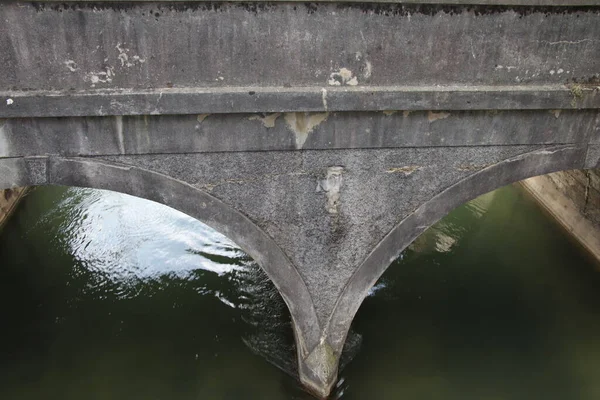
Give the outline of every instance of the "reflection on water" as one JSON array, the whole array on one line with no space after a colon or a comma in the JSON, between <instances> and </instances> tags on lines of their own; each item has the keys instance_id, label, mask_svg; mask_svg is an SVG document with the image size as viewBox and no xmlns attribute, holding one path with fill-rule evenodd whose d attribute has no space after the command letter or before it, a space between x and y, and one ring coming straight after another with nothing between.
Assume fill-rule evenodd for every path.
<instances>
[{"instance_id":1,"label":"reflection on water","mask_svg":"<svg viewBox=\"0 0 600 400\"><path fill-rule=\"evenodd\" d=\"M84 189L49 187L35 190L0 234L0 299L3 309L3 328L0 332L0 399L309 399L294 382L295 356L289 315L278 293L262 271L229 240L195 220L164 206L116 193ZM345 362L355 358L343 369L335 397L347 400L364 399L600 399L600 281L594 265L533 203L510 186L460 207L414 242L377 283L356 317Z\"/></svg>"},{"instance_id":2,"label":"reflection on water","mask_svg":"<svg viewBox=\"0 0 600 400\"><path fill-rule=\"evenodd\" d=\"M600 399L600 278L597 267L529 198L513 187L507 187L483 196L457 209L417 239L387 271L362 306L354 322L354 328L364 336L362 350L343 373L347 377L349 398L360 399L375 393L377 398L436 399Z\"/></svg>"},{"instance_id":3,"label":"reflection on water","mask_svg":"<svg viewBox=\"0 0 600 400\"><path fill-rule=\"evenodd\" d=\"M228 239L190 217L158 204L112 192L73 188L49 187L36 189L26 200L17 214L2 233L0 244L1 270L0 297L6 309L5 328L0 335L0 398L17 399L39 398L156 399L218 399L306 397L289 376L295 369L292 330L286 308L278 293L261 269ZM287 373L274 368L266 359Z\"/></svg>"}]
</instances>

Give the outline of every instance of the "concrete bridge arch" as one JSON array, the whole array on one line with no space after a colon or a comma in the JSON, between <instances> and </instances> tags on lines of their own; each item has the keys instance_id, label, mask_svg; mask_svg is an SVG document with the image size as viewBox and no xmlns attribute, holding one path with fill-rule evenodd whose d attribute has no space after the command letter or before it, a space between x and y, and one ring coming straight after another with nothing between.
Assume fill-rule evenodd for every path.
<instances>
[{"instance_id":1,"label":"concrete bridge arch","mask_svg":"<svg viewBox=\"0 0 600 400\"><path fill-rule=\"evenodd\" d=\"M131 166L91 159L73 158L39 157L38 158L0 159L0 189L20 186L47 185L58 185L109 190L127 194L161 203L193 217L230 238L258 263L277 288L288 307L292 318L298 353L299 357L308 354L308 350L316 345L319 335L318 324L312 300L304 282L285 254L268 235L241 213L212 196L186 183L162 174Z\"/></svg>"},{"instance_id":2,"label":"concrete bridge arch","mask_svg":"<svg viewBox=\"0 0 600 400\"><path fill-rule=\"evenodd\" d=\"M271 235L246 216L244 210L231 205L187 182L195 179L185 174L178 176L169 160L183 155L159 156L160 162L150 170L145 156L103 158L89 157L32 156L0 159L0 187L52 184L113 190L156 201L179 210L207 224L232 239L261 265L280 292L291 313L297 345L300 378L305 385L316 392L321 387L331 388L335 381L339 359L354 316L371 288L400 252L430 226L456 207L480 195L510 183L530 177L558 171L582 168L594 163L597 156L585 145L571 145L543 146L523 153L520 146L507 153L516 155L504 158L498 149L487 149L486 157L497 160L488 166L476 165L477 171L467 171L457 175L441 177L438 185L427 191L426 197L418 196L419 188L426 185L427 176L422 176L404 188L413 190L405 196L425 198L412 212L393 216L390 220L399 220L372 248L365 249L365 256L358 266L348 265L350 272L341 282L343 288L332 296L323 296L306 286L306 270L300 271ZM328 197L316 192L310 196L323 197L320 204L335 225L348 195L351 203L362 201L361 190L348 183L354 193L347 193L343 181L353 179L345 177L340 184L338 211L332 214ZM349 156L343 166L334 167L333 181L335 185L338 169L347 175L357 174L360 181L365 176L356 169L365 168L364 158L369 158L367 154ZM385 197L390 206L387 210L406 209L405 198ZM326 168L314 184L326 187L332 167ZM315 304L332 310L327 319L319 318ZM406 179L412 177L417 171L401 171L400 185L404 185ZM381 176L396 173L380 168L378 173L372 173L372 179L380 180ZM336 273L335 269L315 271L316 277ZM453 147L441 151L449 158L457 151ZM362 227L343 221L351 231ZM393 149L385 152L404 154L406 150ZM449 168L446 159L437 170ZM287 195L295 189L288 182ZM329 249L339 254L340 250L334 247ZM367 217L377 218L376 211ZM326 232L321 239L328 240Z\"/></svg>"},{"instance_id":3,"label":"concrete bridge arch","mask_svg":"<svg viewBox=\"0 0 600 400\"><path fill-rule=\"evenodd\" d=\"M526 153L498 162L462 179L448 187L424 203L403 219L380 241L354 273L344 289L337 302L328 324L324 329L327 333L329 342L337 349L342 349L349 329L348 321L352 321L361 304L377 281L400 254L405 249L427 229L457 207L484 194L509 184L533 177L550 173L583 168L587 154L587 148L578 146L558 146Z\"/></svg>"}]
</instances>

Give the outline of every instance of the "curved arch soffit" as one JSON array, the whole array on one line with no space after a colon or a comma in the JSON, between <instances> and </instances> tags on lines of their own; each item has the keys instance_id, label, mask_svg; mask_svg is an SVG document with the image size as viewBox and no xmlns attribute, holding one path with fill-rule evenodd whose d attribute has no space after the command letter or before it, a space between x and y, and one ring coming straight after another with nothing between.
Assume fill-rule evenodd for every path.
<instances>
[{"instance_id":1,"label":"curved arch soffit","mask_svg":"<svg viewBox=\"0 0 600 400\"><path fill-rule=\"evenodd\" d=\"M497 163L472 174L447 188L422 205L398 224L384 237L356 270L344 289L325 328L330 342L335 349L341 350L351 322L370 289L403 250L428 228L457 207L481 195L501 187L527 178L559 171L583 168L588 146L556 146L523 154Z\"/></svg>"},{"instance_id":2,"label":"curved arch soffit","mask_svg":"<svg viewBox=\"0 0 600 400\"><path fill-rule=\"evenodd\" d=\"M103 160L72 158L50 158L16 158L0 159L0 188L8 188L16 186L47 185L60 185L104 189L127 194L161 203L184 213L206 224L231 239L253 258L262 268L275 285L286 303L293 319L299 353L307 355L318 342L319 334L319 325L313 303L304 281L282 250L266 233L243 214L214 197L188 184L165 175L136 167L108 162Z\"/></svg>"}]
</instances>

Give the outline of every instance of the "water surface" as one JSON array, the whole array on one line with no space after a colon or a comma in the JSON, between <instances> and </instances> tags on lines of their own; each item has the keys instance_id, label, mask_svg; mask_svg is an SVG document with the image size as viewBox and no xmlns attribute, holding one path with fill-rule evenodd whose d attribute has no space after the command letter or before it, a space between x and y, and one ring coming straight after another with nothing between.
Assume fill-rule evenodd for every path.
<instances>
[{"instance_id":1,"label":"water surface","mask_svg":"<svg viewBox=\"0 0 600 400\"><path fill-rule=\"evenodd\" d=\"M301 399L309 399L293 379L295 358L289 315L279 295L265 275L234 243L192 218L158 204L112 192L62 187L45 187L34 190L0 233L0 297L3 319L0 335L0 399L9 399ZM521 191L507 186L456 209L412 244L381 278L359 311L353 325L353 360L343 369L335 397L347 400L372 399L590 399L600 399L600 278L597 267L578 246Z\"/></svg>"}]
</instances>

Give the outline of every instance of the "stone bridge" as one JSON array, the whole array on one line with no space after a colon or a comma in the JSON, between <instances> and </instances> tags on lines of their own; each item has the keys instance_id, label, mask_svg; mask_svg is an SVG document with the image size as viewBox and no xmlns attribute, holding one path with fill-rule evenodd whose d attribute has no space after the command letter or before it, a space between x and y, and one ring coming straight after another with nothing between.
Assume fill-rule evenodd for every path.
<instances>
[{"instance_id":1,"label":"stone bridge","mask_svg":"<svg viewBox=\"0 0 600 400\"><path fill-rule=\"evenodd\" d=\"M395 257L422 232L455 207L483 193L518 180L555 171L599 167L600 155L600 0L414 0L369 3L231 2L61 1L7 1L0 3L0 188L52 184L110 189L157 201L187 213L230 237L260 264L281 292L294 322L300 380L311 391L324 398L336 382L338 362L351 321L369 290Z\"/></svg>"}]
</instances>

